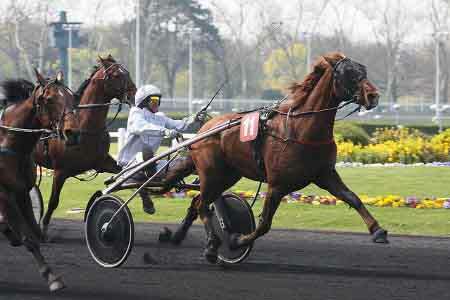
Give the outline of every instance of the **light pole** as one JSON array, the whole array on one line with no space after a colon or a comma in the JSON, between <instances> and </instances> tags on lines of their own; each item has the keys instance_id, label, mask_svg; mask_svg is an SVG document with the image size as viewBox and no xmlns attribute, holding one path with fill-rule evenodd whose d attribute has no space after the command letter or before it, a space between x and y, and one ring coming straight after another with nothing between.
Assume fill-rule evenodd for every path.
<instances>
[{"instance_id":1,"label":"light pole","mask_svg":"<svg viewBox=\"0 0 450 300\"><path fill-rule=\"evenodd\" d=\"M82 23L80 22L67 22L67 15L65 11L60 11L59 18L58 22L54 22L50 23L51 29L51 33L49 41L51 46L59 49L61 66L63 70L63 73L67 76L68 80L68 87L72 89L72 62L71 53L68 49L76 48L80 48L79 30Z\"/></svg>"},{"instance_id":2,"label":"light pole","mask_svg":"<svg viewBox=\"0 0 450 300\"><path fill-rule=\"evenodd\" d=\"M189 115L191 115L193 110L192 106L193 90L193 77L192 79L193 73L192 57L193 55L193 29L191 29L189 33L189 77L188 96L188 107Z\"/></svg>"},{"instance_id":3,"label":"light pole","mask_svg":"<svg viewBox=\"0 0 450 300\"><path fill-rule=\"evenodd\" d=\"M140 0L136 0L136 36L135 41L136 39L135 62L135 75L136 85L139 89L140 85Z\"/></svg>"},{"instance_id":4,"label":"light pole","mask_svg":"<svg viewBox=\"0 0 450 300\"><path fill-rule=\"evenodd\" d=\"M441 116L440 97L440 64L439 53L440 55L439 47L440 37L444 35L448 35L450 32L444 31L438 31L433 34L433 35L435 39L435 62L436 66L435 85L435 119L437 123L439 128L439 132L442 132L442 120Z\"/></svg>"},{"instance_id":5,"label":"light pole","mask_svg":"<svg viewBox=\"0 0 450 300\"><path fill-rule=\"evenodd\" d=\"M395 113L395 121L397 128L400 124L399 123L399 116L400 104L396 103L391 105L391 111L392 109Z\"/></svg>"},{"instance_id":6,"label":"light pole","mask_svg":"<svg viewBox=\"0 0 450 300\"><path fill-rule=\"evenodd\" d=\"M72 89L72 58L73 38L73 31L75 30L79 30L80 24L75 23L71 24L69 23L67 24L63 24L63 29L68 32L67 56L67 71L68 85L69 89Z\"/></svg>"},{"instance_id":7,"label":"light pole","mask_svg":"<svg viewBox=\"0 0 450 300\"><path fill-rule=\"evenodd\" d=\"M310 72L311 64L311 51L312 53L311 45L312 33L310 32L305 32L305 35L307 47L307 51L306 68L306 73L308 73Z\"/></svg>"},{"instance_id":8,"label":"light pole","mask_svg":"<svg viewBox=\"0 0 450 300\"><path fill-rule=\"evenodd\" d=\"M310 26L307 26L307 30L303 32L304 37L306 40L306 46L307 50L306 59L306 73L310 72L311 65L312 49L312 37L314 34L316 26L319 18L310 12L305 12L304 16L303 17L308 25Z\"/></svg>"},{"instance_id":9,"label":"light pole","mask_svg":"<svg viewBox=\"0 0 450 300\"><path fill-rule=\"evenodd\" d=\"M69 89L72 89L72 55L71 57L72 51L72 29L69 25L68 32L69 30L68 43L68 85Z\"/></svg>"},{"instance_id":10,"label":"light pole","mask_svg":"<svg viewBox=\"0 0 450 300\"><path fill-rule=\"evenodd\" d=\"M188 106L189 114L193 114L193 107L192 103L193 99L193 36L198 29L196 28L191 27L189 30L189 67L188 74L189 72L188 93Z\"/></svg>"}]
</instances>

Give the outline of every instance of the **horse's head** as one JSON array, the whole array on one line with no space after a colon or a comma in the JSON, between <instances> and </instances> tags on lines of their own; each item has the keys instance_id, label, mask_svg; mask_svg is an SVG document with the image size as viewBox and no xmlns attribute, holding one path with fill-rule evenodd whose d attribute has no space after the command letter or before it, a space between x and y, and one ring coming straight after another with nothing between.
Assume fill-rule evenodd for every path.
<instances>
[{"instance_id":1,"label":"horse's head","mask_svg":"<svg viewBox=\"0 0 450 300\"><path fill-rule=\"evenodd\" d=\"M377 89L367 78L367 72L365 66L342 55L342 57L334 63L331 63L333 67L333 76L334 80L333 87L333 93L338 102L354 101L368 110L375 108L378 104L379 94Z\"/></svg>"},{"instance_id":2,"label":"horse's head","mask_svg":"<svg viewBox=\"0 0 450 300\"><path fill-rule=\"evenodd\" d=\"M121 64L117 63L110 54L108 57L104 59L99 56L98 61L100 67L94 75L92 79L98 81L102 81L104 85L104 91L106 98L113 99L115 98L120 100L123 103L127 103L131 105L134 103L134 97L137 90L135 85L127 69Z\"/></svg>"},{"instance_id":3,"label":"horse's head","mask_svg":"<svg viewBox=\"0 0 450 300\"><path fill-rule=\"evenodd\" d=\"M35 69L38 85L34 90L32 95L33 99L33 106L38 120L42 128L53 130L57 132L59 137L63 138L68 145L73 145L78 143L80 134L78 120L74 112L75 102L74 96L70 90L63 84L63 77L62 72L59 72L55 78L47 80Z\"/></svg>"}]
</instances>

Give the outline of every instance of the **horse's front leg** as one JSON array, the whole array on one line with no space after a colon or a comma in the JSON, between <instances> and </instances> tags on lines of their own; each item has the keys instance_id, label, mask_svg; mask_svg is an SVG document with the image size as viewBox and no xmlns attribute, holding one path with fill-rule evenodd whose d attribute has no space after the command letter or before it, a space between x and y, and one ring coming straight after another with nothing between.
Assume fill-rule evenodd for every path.
<instances>
[{"instance_id":1,"label":"horse's front leg","mask_svg":"<svg viewBox=\"0 0 450 300\"><path fill-rule=\"evenodd\" d=\"M163 232L160 233L159 238L159 242L170 242L178 246L185 238L189 229L193 223L198 217L199 213L198 212L201 200L200 195L193 198L190 205L187 210L187 213L183 220L174 233L169 229L165 226Z\"/></svg>"},{"instance_id":2,"label":"horse's front leg","mask_svg":"<svg viewBox=\"0 0 450 300\"><path fill-rule=\"evenodd\" d=\"M19 200L14 193L10 193L8 200L10 216L9 217L9 225L11 230L10 235L14 235L14 237L19 239L20 244L16 244L12 246L17 246L23 243L27 250L31 252L38 266L40 274L47 282L50 291L56 291L65 287L62 279L54 274L41 253L39 245L39 240L40 236L36 234L30 225L30 222L35 222L33 217L28 217L24 214L23 207L18 202Z\"/></svg>"},{"instance_id":3,"label":"horse's front leg","mask_svg":"<svg viewBox=\"0 0 450 300\"><path fill-rule=\"evenodd\" d=\"M246 246L252 243L259 237L265 234L270 230L272 223L273 218L282 198L286 193L277 188L275 188L269 185L267 195L264 201L263 206L263 210L257 227L254 232L247 235L243 235L239 234L232 235L232 239L230 242L230 246L233 248L237 248Z\"/></svg>"},{"instance_id":4,"label":"horse's front leg","mask_svg":"<svg viewBox=\"0 0 450 300\"><path fill-rule=\"evenodd\" d=\"M55 170L53 179L52 190L48 205L48 208L42 220L42 229L43 241L48 240L48 226L54 211L58 207L60 198L60 194L65 181L66 181L67 177L66 173L61 170Z\"/></svg>"},{"instance_id":5,"label":"horse's front leg","mask_svg":"<svg viewBox=\"0 0 450 300\"><path fill-rule=\"evenodd\" d=\"M315 182L319 187L326 190L339 199L345 202L351 207L357 210L360 215L367 226L369 231L372 236L373 242L378 243L388 243L387 235L387 231L382 228L378 223L375 218L371 215L362 202L359 197L346 186L335 169L332 169L320 175Z\"/></svg>"}]
</instances>

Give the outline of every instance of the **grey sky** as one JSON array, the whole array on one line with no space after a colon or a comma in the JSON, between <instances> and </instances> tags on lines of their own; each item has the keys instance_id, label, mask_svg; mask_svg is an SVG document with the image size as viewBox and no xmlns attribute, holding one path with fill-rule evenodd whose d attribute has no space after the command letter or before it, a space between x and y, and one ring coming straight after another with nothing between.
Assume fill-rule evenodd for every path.
<instances>
[{"instance_id":1,"label":"grey sky","mask_svg":"<svg viewBox=\"0 0 450 300\"><path fill-rule=\"evenodd\" d=\"M316 15L325 0L202 0L198 1L213 11L217 24L224 35L230 32L229 27L221 21L221 10L225 10L228 15L238 15L238 3L243 3L247 6L244 36L251 38L261 25L261 10L263 6L267 18L274 22L283 21L283 25L287 28L296 25L299 11L298 6L301 2L306 12L300 24L301 30L319 32L323 34L332 34L342 23L344 30L352 40L367 40L373 38L373 27L381 18L378 7L402 5L403 9L411 24L408 42L420 42L429 37L432 31L429 19L429 9L432 0L372 0L368 1L360 0L331 0L321 17L320 22L316 22ZM59 10L67 10L70 21L81 21L89 25L119 22L127 18L132 18L135 14L135 0L61 0L52 2L49 13L51 19L56 20ZM371 22L359 11L354 7L365 8L373 15L375 21ZM11 1L37 4L39 1L29 0L1 0L0 8ZM217 4L221 9L217 10ZM320 24L316 28L315 24Z\"/></svg>"}]
</instances>

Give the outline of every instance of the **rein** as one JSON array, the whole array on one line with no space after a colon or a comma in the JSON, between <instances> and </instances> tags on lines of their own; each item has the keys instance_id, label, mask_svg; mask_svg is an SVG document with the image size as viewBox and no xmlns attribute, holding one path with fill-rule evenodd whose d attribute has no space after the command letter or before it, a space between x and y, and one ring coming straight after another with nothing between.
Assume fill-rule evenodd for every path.
<instances>
[{"instance_id":1,"label":"rein","mask_svg":"<svg viewBox=\"0 0 450 300\"><path fill-rule=\"evenodd\" d=\"M291 113L291 107L288 112L283 112L274 108L270 109L275 112L276 112L281 115L285 115L289 118L290 117L298 117L312 115L319 113L332 111L336 111L349 105L349 104L356 103L356 102L357 101L354 99L346 101L345 102L337 106L314 111L308 111L295 113ZM351 114L355 112L356 112L356 110L351 112ZM350 114L344 117L344 118L349 116ZM359 109L359 108L360 107L356 108Z\"/></svg>"},{"instance_id":2,"label":"rein","mask_svg":"<svg viewBox=\"0 0 450 300\"><path fill-rule=\"evenodd\" d=\"M51 134L56 132L54 130L44 129L34 129L20 128L3 125L0 125L0 128L4 129L8 131L24 133L40 133L38 134L46 133Z\"/></svg>"},{"instance_id":3,"label":"rein","mask_svg":"<svg viewBox=\"0 0 450 300\"><path fill-rule=\"evenodd\" d=\"M123 103L106 102L108 103L101 103L99 104L95 103L91 104L87 104L77 105L76 109L90 109L101 108L108 107L114 105L120 105Z\"/></svg>"}]
</instances>

